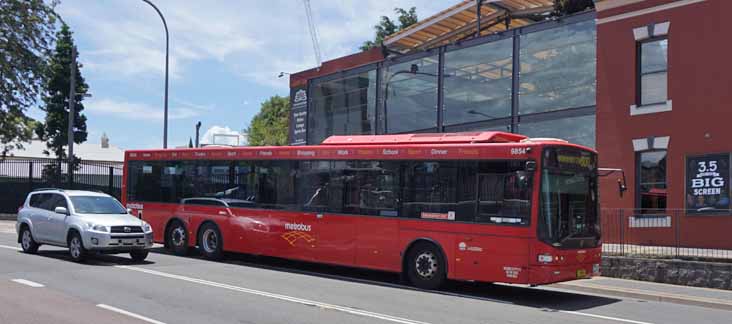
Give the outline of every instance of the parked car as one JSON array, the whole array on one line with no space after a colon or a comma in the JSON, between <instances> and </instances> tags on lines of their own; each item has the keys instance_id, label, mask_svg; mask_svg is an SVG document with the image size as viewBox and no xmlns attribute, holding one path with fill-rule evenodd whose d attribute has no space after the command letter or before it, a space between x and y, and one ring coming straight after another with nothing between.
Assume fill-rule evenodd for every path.
<instances>
[{"instance_id":1,"label":"parked car","mask_svg":"<svg viewBox=\"0 0 732 324\"><path fill-rule=\"evenodd\" d=\"M132 259L139 262L146 258L153 243L153 232L151 226L144 221L131 215L115 198L106 194L97 192L55 189L44 189L31 192L18 212L16 227L19 242L25 253L36 253L39 247L44 244L67 247L72 260L80 263L91 253L113 254L118 253L129 253Z\"/></svg>"}]
</instances>

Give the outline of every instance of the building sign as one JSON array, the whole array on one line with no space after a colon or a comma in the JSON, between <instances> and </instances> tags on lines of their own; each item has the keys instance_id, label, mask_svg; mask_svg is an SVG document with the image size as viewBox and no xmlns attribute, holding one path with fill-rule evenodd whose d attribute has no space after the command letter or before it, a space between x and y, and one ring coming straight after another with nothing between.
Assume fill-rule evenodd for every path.
<instances>
[{"instance_id":1,"label":"building sign","mask_svg":"<svg viewBox=\"0 0 732 324\"><path fill-rule=\"evenodd\" d=\"M290 145L305 145L307 141L307 106L308 108L307 88L305 85L300 87L292 88L290 93L291 107L291 113L289 125L290 129L289 133Z\"/></svg>"},{"instance_id":2,"label":"building sign","mask_svg":"<svg viewBox=\"0 0 732 324\"><path fill-rule=\"evenodd\" d=\"M730 193L729 189L730 161L730 154L711 154L713 155L693 156L687 157L686 172L686 208L688 213L693 213L728 212L730 208Z\"/></svg>"}]
</instances>

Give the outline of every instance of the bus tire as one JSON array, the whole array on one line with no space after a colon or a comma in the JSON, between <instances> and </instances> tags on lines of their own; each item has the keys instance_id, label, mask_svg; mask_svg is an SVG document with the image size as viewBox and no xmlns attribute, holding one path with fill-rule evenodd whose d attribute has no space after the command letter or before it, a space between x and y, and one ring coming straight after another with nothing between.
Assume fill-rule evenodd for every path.
<instances>
[{"instance_id":1,"label":"bus tire","mask_svg":"<svg viewBox=\"0 0 732 324\"><path fill-rule=\"evenodd\" d=\"M409 250L406 257L406 275L412 285L419 288L431 290L439 288L443 284L446 279L446 265L445 258L438 247L430 242L418 242L413 246Z\"/></svg>"},{"instance_id":2,"label":"bus tire","mask_svg":"<svg viewBox=\"0 0 732 324\"><path fill-rule=\"evenodd\" d=\"M188 255L189 251L188 242L188 234L187 230L185 226L182 222L178 220L173 220L168 227L166 235L166 240L165 244L173 254L180 256L184 256Z\"/></svg>"},{"instance_id":3,"label":"bus tire","mask_svg":"<svg viewBox=\"0 0 732 324\"><path fill-rule=\"evenodd\" d=\"M198 243L199 249L204 258L211 260L220 260L223 256L223 239L220 231L217 225L211 222L205 222L200 228L198 232Z\"/></svg>"}]
</instances>

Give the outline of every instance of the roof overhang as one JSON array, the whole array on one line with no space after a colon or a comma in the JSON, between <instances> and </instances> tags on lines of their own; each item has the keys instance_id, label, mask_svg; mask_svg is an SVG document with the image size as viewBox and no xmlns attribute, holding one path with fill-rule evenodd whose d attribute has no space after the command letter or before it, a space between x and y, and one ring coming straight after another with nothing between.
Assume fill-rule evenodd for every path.
<instances>
[{"instance_id":1,"label":"roof overhang","mask_svg":"<svg viewBox=\"0 0 732 324\"><path fill-rule=\"evenodd\" d=\"M554 10L554 0L464 0L459 3L387 37L383 43L389 50L404 53L427 49L459 41L472 36L477 36L478 18L480 17L480 35L487 35L513 28L524 26L532 23ZM480 14L478 14L478 6L480 6Z\"/></svg>"}]
</instances>

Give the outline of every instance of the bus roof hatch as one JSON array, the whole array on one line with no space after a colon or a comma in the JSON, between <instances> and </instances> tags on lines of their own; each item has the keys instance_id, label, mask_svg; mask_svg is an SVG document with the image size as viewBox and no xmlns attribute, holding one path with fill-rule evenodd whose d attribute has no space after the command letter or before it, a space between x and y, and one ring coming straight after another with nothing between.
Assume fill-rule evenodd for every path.
<instances>
[{"instance_id":1,"label":"bus roof hatch","mask_svg":"<svg viewBox=\"0 0 732 324\"><path fill-rule=\"evenodd\" d=\"M322 145L368 145L391 144L458 144L481 143L506 143L519 142L527 137L522 135L504 132L462 132L460 133L431 133L409 134L375 135L356 135L330 136L322 142Z\"/></svg>"}]
</instances>

